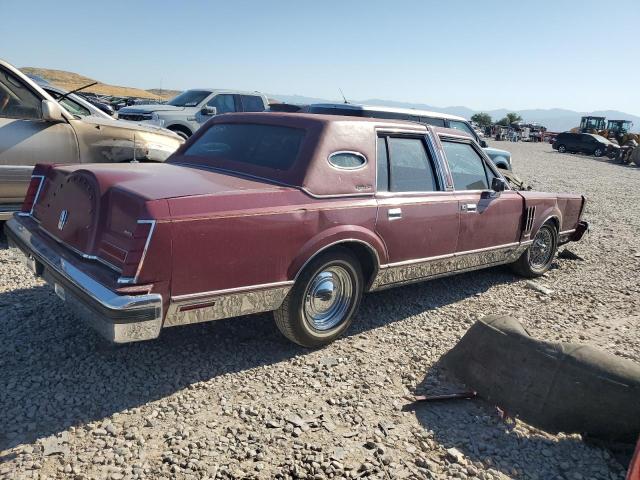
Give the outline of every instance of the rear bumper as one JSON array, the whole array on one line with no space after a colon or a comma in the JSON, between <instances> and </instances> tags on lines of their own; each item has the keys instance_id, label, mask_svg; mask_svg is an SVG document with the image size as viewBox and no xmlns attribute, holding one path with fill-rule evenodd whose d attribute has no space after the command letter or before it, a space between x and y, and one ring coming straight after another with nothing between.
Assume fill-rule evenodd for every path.
<instances>
[{"instance_id":1,"label":"rear bumper","mask_svg":"<svg viewBox=\"0 0 640 480\"><path fill-rule=\"evenodd\" d=\"M130 295L119 295L80 270L64 253L58 245L27 224L34 220L23 220L15 216L5 224L5 232L10 246L18 249L27 257L27 263L35 274L44 278L79 318L88 323L104 337L114 343L126 343L157 338L161 330L163 317L162 296L158 294Z\"/></svg>"}]
</instances>

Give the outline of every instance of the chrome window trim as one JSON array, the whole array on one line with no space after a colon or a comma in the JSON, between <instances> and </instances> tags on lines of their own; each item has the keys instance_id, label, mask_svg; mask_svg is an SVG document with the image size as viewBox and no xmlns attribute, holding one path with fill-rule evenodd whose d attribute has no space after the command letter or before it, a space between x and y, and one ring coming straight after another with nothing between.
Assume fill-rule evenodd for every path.
<instances>
[{"instance_id":1,"label":"chrome window trim","mask_svg":"<svg viewBox=\"0 0 640 480\"><path fill-rule=\"evenodd\" d=\"M19 216L33 216L33 211L35 206L37 202L43 186L44 182L45 176L41 175L32 175L31 178L39 178L40 182L30 210L29 212L17 212Z\"/></svg>"},{"instance_id":2,"label":"chrome window trim","mask_svg":"<svg viewBox=\"0 0 640 480\"><path fill-rule=\"evenodd\" d=\"M360 152L355 151L343 150L333 152L327 156L327 160L331 167L339 170L352 171L358 170L365 167L368 163L368 160L366 156ZM332 162L332 157L341 154L348 154L356 156L361 158L365 161L362 164L355 167L345 167L337 165Z\"/></svg>"}]
</instances>

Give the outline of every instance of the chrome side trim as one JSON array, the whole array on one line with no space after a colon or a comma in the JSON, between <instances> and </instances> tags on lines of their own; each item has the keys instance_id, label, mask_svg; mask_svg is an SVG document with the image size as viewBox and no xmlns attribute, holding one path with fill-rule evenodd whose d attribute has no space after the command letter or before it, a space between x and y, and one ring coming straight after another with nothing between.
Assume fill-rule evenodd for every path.
<instances>
[{"instance_id":1,"label":"chrome side trim","mask_svg":"<svg viewBox=\"0 0 640 480\"><path fill-rule=\"evenodd\" d=\"M575 227L574 229L567 230L559 232L559 234L557 235L562 236L569 235L575 232L576 231Z\"/></svg>"},{"instance_id":2,"label":"chrome side trim","mask_svg":"<svg viewBox=\"0 0 640 480\"><path fill-rule=\"evenodd\" d=\"M238 293L250 292L257 290L273 288L284 287L293 285L294 281L283 281L277 282L263 284L259 284L242 287L237 287L228 289L224 289L212 291L200 292L191 294L179 295L170 297L172 302L181 302L193 300L197 300Z\"/></svg>"},{"instance_id":3,"label":"chrome side trim","mask_svg":"<svg viewBox=\"0 0 640 480\"><path fill-rule=\"evenodd\" d=\"M169 306L163 327L170 327L210 321L275 310L281 305L293 285L292 281L269 284L274 285L266 288L258 286L198 294L173 297Z\"/></svg>"},{"instance_id":4,"label":"chrome side trim","mask_svg":"<svg viewBox=\"0 0 640 480\"><path fill-rule=\"evenodd\" d=\"M493 247L426 258L393 263L381 266L379 271L375 278L371 287L371 291L403 285L428 279L433 279L502 264L513 262L524 252L531 242L522 242Z\"/></svg>"},{"instance_id":5,"label":"chrome side trim","mask_svg":"<svg viewBox=\"0 0 640 480\"><path fill-rule=\"evenodd\" d=\"M31 178L39 178L40 182L30 210L27 214L27 212L18 212L19 217L20 216L32 216L34 208L37 202L43 186L45 177L42 175L32 175Z\"/></svg>"}]
</instances>

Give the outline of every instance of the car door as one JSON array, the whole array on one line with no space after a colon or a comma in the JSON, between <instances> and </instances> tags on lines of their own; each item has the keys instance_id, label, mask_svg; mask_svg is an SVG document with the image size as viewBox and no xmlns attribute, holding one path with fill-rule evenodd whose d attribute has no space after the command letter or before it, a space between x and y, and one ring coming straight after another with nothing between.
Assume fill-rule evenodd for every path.
<instances>
[{"instance_id":1,"label":"car door","mask_svg":"<svg viewBox=\"0 0 640 480\"><path fill-rule=\"evenodd\" d=\"M592 154L596 148L597 142L595 138L590 135L586 134L581 134L580 137L581 142L580 143L580 152L586 153L588 154Z\"/></svg>"},{"instance_id":2,"label":"car door","mask_svg":"<svg viewBox=\"0 0 640 480\"><path fill-rule=\"evenodd\" d=\"M460 226L456 251L459 254L472 253L481 250L512 246L518 242L520 237L520 224L523 211L523 199L516 191L508 190L498 193L491 191L490 186L494 177L499 176L472 141L468 140L442 138L441 142L453 180L455 195L459 203L460 217Z\"/></svg>"},{"instance_id":3,"label":"car door","mask_svg":"<svg viewBox=\"0 0 640 480\"><path fill-rule=\"evenodd\" d=\"M0 64L0 210L7 212L17 209L24 199L33 168L36 163L73 163L78 161L78 149L76 137L73 129L68 122L48 122L42 119L42 95L19 76Z\"/></svg>"},{"instance_id":4,"label":"car door","mask_svg":"<svg viewBox=\"0 0 640 480\"><path fill-rule=\"evenodd\" d=\"M377 172L377 193L378 211L376 230L386 244L390 266L408 266L429 262L432 258L454 254L457 242L459 217L457 198L451 193L444 191L442 179L435 158L424 136L403 136L392 134L382 134L378 137ZM428 275L428 271L419 272L419 267L408 274L416 278Z\"/></svg>"}]
</instances>

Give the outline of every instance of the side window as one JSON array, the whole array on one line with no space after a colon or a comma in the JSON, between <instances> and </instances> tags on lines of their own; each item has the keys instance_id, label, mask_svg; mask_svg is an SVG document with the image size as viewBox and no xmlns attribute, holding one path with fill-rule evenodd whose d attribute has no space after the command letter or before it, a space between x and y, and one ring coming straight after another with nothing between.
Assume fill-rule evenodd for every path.
<instances>
[{"instance_id":1,"label":"side window","mask_svg":"<svg viewBox=\"0 0 640 480\"><path fill-rule=\"evenodd\" d=\"M221 114L226 113L233 112L237 111L233 95L229 94L220 94L213 97L207 104L207 106L214 107L217 109L217 114Z\"/></svg>"},{"instance_id":2,"label":"side window","mask_svg":"<svg viewBox=\"0 0 640 480\"><path fill-rule=\"evenodd\" d=\"M243 111L248 112L257 112L264 111L265 107L262 98L258 96L252 95L241 95L242 107L243 105Z\"/></svg>"},{"instance_id":3,"label":"side window","mask_svg":"<svg viewBox=\"0 0 640 480\"><path fill-rule=\"evenodd\" d=\"M438 191L438 185L433 166L425 148L423 140L419 138L395 137L388 137L389 152L390 160L390 190L395 192L430 191Z\"/></svg>"},{"instance_id":4,"label":"side window","mask_svg":"<svg viewBox=\"0 0 640 480\"><path fill-rule=\"evenodd\" d=\"M41 103L41 99L28 89L20 79L8 71L0 70L0 117L18 119L42 119Z\"/></svg>"},{"instance_id":5,"label":"side window","mask_svg":"<svg viewBox=\"0 0 640 480\"><path fill-rule=\"evenodd\" d=\"M379 137L377 141L377 191L389 191L389 175L388 158L386 140L384 137Z\"/></svg>"},{"instance_id":6,"label":"side window","mask_svg":"<svg viewBox=\"0 0 640 480\"><path fill-rule=\"evenodd\" d=\"M426 124L440 127L444 127L445 126L444 119L440 118L428 117L420 117L420 122Z\"/></svg>"},{"instance_id":7,"label":"side window","mask_svg":"<svg viewBox=\"0 0 640 480\"><path fill-rule=\"evenodd\" d=\"M442 143L447 159L448 164L453 178L455 190L485 190L489 188L484 162L480 156L469 143L463 143L443 140Z\"/></svg>"},{"instance_id":8,"label":"side window","mask_svg":"<svg viewBox=\"0 0 640 480\"><path fill-rule=\"evenodd\" d=\"M454 120L449 120L449 128L457 129L462 131L471 135L472 135L475 139L476 135L472 128L465 122Z\"/></svg>"}]
</instances>

